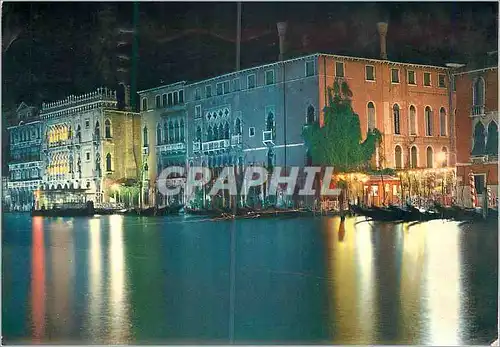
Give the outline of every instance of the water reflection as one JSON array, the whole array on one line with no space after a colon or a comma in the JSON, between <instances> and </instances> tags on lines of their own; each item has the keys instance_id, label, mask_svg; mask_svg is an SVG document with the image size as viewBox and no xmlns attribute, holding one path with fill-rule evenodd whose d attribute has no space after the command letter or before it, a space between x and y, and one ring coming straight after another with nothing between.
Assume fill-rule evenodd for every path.
<instances>
[{"instance_id":1,"label":"water reflection","mask_svg":"<svg viewBox=\"0 0 500 347\"><path fill-rule=\"evenodd\" d=\"M89 227L88 235L90 240L88 252L89 266L88 274L89 280L89 299L88 308L89 312L88 316L88 336L94 336L99 339L103 337L101 333L102 327L102 320L105 316L103 306L103 283L102 285L103 276L102 261L103 261L101 241L101 218L93 218L88 220Z\"/></svg>"},{"instance_id":2,"label":"water reflection","mask_svg":"<svg viewBox=\"0 0 500 347\"><path fill-rule=\"evenodd\" d=\"M31 294L33 337L33 341L37 343L41 342L45 332L45 251L44 238L43 219L40 217L34 217L32 223L32 238L33 242L32 251L32 266Z\"/></svg>"},{"instance_id":3,"label":"water reflection","mask_svg":"<svg viewBox=\"0 0 500 347\"><path fill-rule=\"evenodd\" d=\"M108 301L110 308L110 315L107 316L110 321L109 343L116 344L128 340L130 325L129 318L127 293L126 272L126 266L123 233L124 233L123 224L123 216L114 215L110 217L109 221L110 225L109 232L109 276Z\"/></svg>"},{"instance_id":4,"label":"water reflection","mask_svg":"<svg viewBox=\"0 0 500 347\"><path fill-rule=\"evenodd\" d=\"M59 219L29 218L31 229L6 228L3 235L4 251L3 314L2 326L6 342L77 343L119 344L130 343L251 343L420 344L439 344L487 343L495 337L497 313L498 236L493 228L478 225L460 226L455 223L437 221L418 225L369 223L351 217L342 222L336 218L273 220L246 220L235 222L193 222L179 218L158 218L152 219L104 216L90 219ZM19 226L26 223L16 219L5 224Z\"/></svg>"}]
</instances>

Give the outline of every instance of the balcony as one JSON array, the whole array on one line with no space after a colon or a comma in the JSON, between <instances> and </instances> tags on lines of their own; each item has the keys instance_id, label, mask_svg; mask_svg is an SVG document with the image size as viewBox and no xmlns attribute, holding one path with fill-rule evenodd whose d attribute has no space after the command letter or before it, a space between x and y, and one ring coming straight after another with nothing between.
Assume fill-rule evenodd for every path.
<instances>
[{"instance_id":1,"label":"balcony","mask_svg":"<svg viewBox=\"0 0 500 347\"><path fill-rule=\"evenodd\" d=\"M273 146L274 144L274 131L272 130L266 130L268 131L263 131L263 141L264 145L269 146Z\"/></svg>"},{"instance_id":2,"label":"balcony","mask_svg":"<svg viewBox=\"0 0 500 347\"><path fill-rule=\"evenodd\" d=\"M193 141L193 151L195 152L199 152L201 149L201 142L199 141Z\"/></svg>"},{"instance_id":3,"label":"balcony","mask_svg":"<svg viewBox=\"0 0 500 347\"><path fill-rule=\"evenodd\" d=\"M186 148L186 146L184 142L179 142L175 143L171 143L169 144L157 145L157 147L158 151L163 152L175 152L184 151Z\"/></svg>"},{"instance_id":4,"label":"balcony","mask_svg":"<svg viewBox=\"0 0 500 347\"><path fill-rule=\"evenodd\" d=\"M474 105L476 106L472 106L471 111L471 117L483 116L485 113L485 106L483 105Z\"/></svg>"},{"instance_id":5,"label":"balcony","mask_svg":"<svg viewBox=\"0 0 500 347\"><path fill-rule=\"evenodd\" d=\"M226 139L221 139L223 140L217 140L213 141L205 142L202 144L202 148L203 152L207 153L216 152L222 151L229 147L230 143L230 140Z\"/></svg>"},{"instance_id":6,"label":"balcony","mask_svg":"<svg viewBox=\"0 0 500 347\"><path fill-rule=\"evenodd\" d=\"M242 144L242 135L232 135L231 138L231 146L236 146Z\"/></svg>"}]
</instances>

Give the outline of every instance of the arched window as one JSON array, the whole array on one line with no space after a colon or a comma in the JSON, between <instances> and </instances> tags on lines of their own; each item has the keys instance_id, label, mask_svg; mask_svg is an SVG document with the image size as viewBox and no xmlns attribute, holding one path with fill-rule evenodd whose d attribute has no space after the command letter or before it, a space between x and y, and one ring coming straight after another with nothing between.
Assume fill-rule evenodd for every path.
<instances>
[{"instance_id":1,"label":"arched window","mask_svg":"<svg viewBox=\"0 0 500 347\"><path fill-rule=\"evenodd\" d=\"M274 126L274 113L271 111L270 110L267 116L266 123L266 130L269 131L273 130Z\"/></svg>"},{"instance_id":2,"label":"arched window","mask_svg":"<svg viewBox=\"0 0 500 347\"><path fill-rule=\"evenodd\" d=\"M416 117L416 110L414 106L412 105L411 104L409 111L409 134L411 135L415 135L417 134Z\"/></svg>"},{"instance_id":3,"label":"arched window","mask_svg":"<svg viewBox=\"0 0 500 347\"><path fill-rule=\"evenodd\" d=\"M446 136L446 111L444 107L441 107L440 110L440 135L442 136Z\"/></svg>"},{"instance_id":4,"label":"arched window","mask_svg":"<svg viewBox=\"0 0 500 347\"><path fill-rule=\"evenodd\" d=\"M235 122L235 126L234 133L237 135L241 135L241 122L239 118L237 118Z\"/></svg>"},{"instance_id":5,"label":"arched window","mask_svg":"<svg viewBox=\"0 0 500 347\"><path fill-rule=\"evenodd\" d=\"M393 114L394 132L396 134L401 134L400 129L400 110L398 105L396 103L393 107Z\"/></svg>"},{"instance_id":6,"label":"arched window","mask_svg":"<svg viewBox=\"0 0 500 347\"><path fill-rule=\"evenodd\" d=\"M433 166L433 151L432 147L428 146L426 151L427 157L426 155L427 163L427 168L432 168Z\"/></svg>"},{"instance_id":7,"label":"arched window","mask_svg":"<svg viewBox=\"0 0 500 347\"><path fill-rule=\"evenodd\" d=\"M367 106L367 118L368 128L369 130L373 130L376 126L376 121L375 108L373 102L369 102Z\"/></svg>"},{"instance_id":8,"label":"arched window","mask_svg":"<svg viewBox=\"0 0 500 347\"><path fill-rule=\"evenodd\" d=\"M486 153L492 155L498 155L498 127L496 123L497 122L491 121L488 126L487 140L486 147Z\"/></svg>"},{"instance_id":9,"label":"arched window","mask_svg":"<svg viewBox=\"0 0 500 347\"><path fill-rule=\"evenodd\" d=\"M219 127L219 138L217 139L223 139L224 137L224 128L223 124L220 124Z\"/></svg>"},{"instance_id":10,"label":"arched window","mask_svg":"<svg viewBox=\"0 0 500 347\"><path fill-rule=\"evenodd\" d=\"M474 83L473 88L473 102L474 106L483 106L484 104L485 83L484 79L482 77L478 77Z\"/></svg>"},{"instance_id":11,"label":"arched window","mask_svg":"<svg viewBox=\"0 0 500 347\"><path fill-rule=\"evenodd\" d=\"M184 142L185 133L184 122L182 118L180 121L180 141L183 142Z\"/></svg>"},{"instance_id":12,"label":"arched window","mask_svg":"<svg viewBox=\"0 0 500 347\"><path fill-rule=\"evenodd\" d=\"M174 132L174 126L171 120L169 123L169 143L174 143L174 135L175 137Z\"/></svg>"},{"instance_id":13,"label":"arched window","mask_svg":"<svg viewBox=\"0 0 500 347\"><path fill-rule=\"evenodd\" d=\"M148 143L148 130L146 126L143 129L143 145L144 147L148 147L149 146Z\"/></svg>"},{"instance_id":14,"label":"arched window","mask_svg":"<svg viewBox=\"0 0 500 347\"><path fill-rule=\"evenodd\" d=\"M306 120L307 124L313 124L315 121L315 110L313 106L311 105L309 105L307 109L307 115Z\"/></svg>"},{"instance_id":15,"label":"arched window","mask_svg":"<svg viewBox=\"0 0 500 347\"><path fill-rule=\"evenodd\" d=\"M178 143L179 141L179 123L177 119L175 122L175 131L174 135L175 139L175 143Z\"/></svg>"},{"instance_id":16,"label":"arched window","mask_svg":"<svg viewBox=\"0 0 500 347\"><path fill-rule=\"evenodd\" d=\"M417 168L418 162L417 157L418 159L417 152L417 148L416 146L412 146L411 151L411 163L410 161L411 168Z\"/></svg>"},{"instance_id":17,"label":"arched window","mask_svg":"<svg viewBox=\"0 0 500 347\"><path fill-rule=\"evenodd\" d=\"M395 165L396 169L401 169L402 167L402 149L398 144L395 148Z\"/></svg>"},{"instance_id":18,"label":"arched window","mask_svg":"<svg viewBox=\"0 0 500 347\"><path fill-rule=\"evenodd\" d=\"M447 147L442 147L441 151L442 155L441 153L442 158L441 156L440 161L441 161L440 163L441 167L445 167L447 166L448 158L448 152Z\"/></svg>"},{"instance_id":19,"label":"arched window","mask_svg":"<svg viewBox=\"0 0 500 347\"><path fill-rule=\"evenodd\" d=\"M213 131L211 126L210 125L207 131L207 141L213 141L214 136Z\"/></svg>"},{"instance_id":20,"label":"arched window","mask_svg":"<svg viewBox=\"0 0 500 347\"><path fill-rule=\"evenodd\" d=\"M474 132L474 139L473 144L472 155L480 155L484 154L485 148L485 129L483 124L479 121L478 121L475 127Z\"/></svg>"},{"instance_id":21,"label":"arched window","mask_svg":"<svg viewBox=\"0 0 500 347\"><path fill-rule=\"evenodd\" d=\"M196 132L196 141L199 141L197 142L201 141L201 128L202 127L198 126Z\"/></svg>"},{"instance_id":22,"label":"arched window","mask_svg":"<svg viewBox=\"0 0 500 347\"><path fill-rule=\"evenodd\" d=\"M212 139L213 141L218 140L219 136L218 132L218 128L216 124L213 128L213 135Z\"/></svg>"},{"instance_id":23,"label":"arched window","mask_svg":"<svg viewBox=\"0 0 500 347\"><path fill-rule=\"evenodd\" d=\"M160 145L162 143L162 139L161 126L160 124L157 124L156 135L156 139L157 145Z\"/></svg>"},{"instance_id":24,"label":"arched window","mask_svg":"<svg viewBox=\"0 0 500 347\"><path fill-rule=\"evenodd\" d=\"M106 156L106 171L108 171L108 172L112 171L111 159L111 155L109 152Z\"/></svg>"},{"instance_id":25,"label":"arched window","mask_svg":"<svg viewBox=\"0 0 500 347\"><path fill-rule=\"evenodd\" d=\"M100 125L98 121L96 121L95 130L95 135L98 139L100 136Z\"/></svg>"},{"instance_id":26,"label":"arched window","mask_svg":"<svg viewBox=\"0 0 500 347\"><path fill-rule=\"evenodd\" d=\"M106 119L105 124L105 137L107 138L111 138L111 123L109 119Z\"/></svg>"},{"instance_id":27,"label":"arched window","mask_svg":"<svg viewBox=\"0 0 500 347\"><path fill-rule=\"evenodd\" d=\"M229 139L229 125L227 121L224 126L224 137L225 139Z\"/></svg>"},{"instance_id":28,"label":"arched window","mask_svg":"<svg viewBox=\"0 0 500 347\"><path fill-rule=\"evenodd\" d=\"M432 122L432 111L430 107L428 105L425 109L425 118L426 132L426 136L432 136L433 131Z\"/></svg>"}]
</instances>

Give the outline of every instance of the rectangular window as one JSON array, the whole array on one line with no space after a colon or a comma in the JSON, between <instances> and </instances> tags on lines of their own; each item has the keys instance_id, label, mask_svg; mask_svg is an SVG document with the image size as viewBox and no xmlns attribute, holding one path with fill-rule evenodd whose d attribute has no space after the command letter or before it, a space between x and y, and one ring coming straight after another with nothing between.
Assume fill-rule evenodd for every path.
<instances>
[{"instance_id":1,"label":"rectangular window","mask_svg":"<svg viewBox=\"0 0 500 347\"><path fill-rule=\"evenodd\" d=\"M143 111L147 111L148 107L147 102L147 98L143 98L142 101L142 109Z\"/></svg>"},{"instance_id":2,"label":"rectangular window","mask_svg":"<svg viewBox=\"0 0 500 347\"><path fill-rule=\"evenodd\" d=\"M205 85L205 94L206 98L208 98L212 97L212 88L211 88L212 86L211 85L207 85L206 87Z\"/></svg>"},{"instance_id":3,"label":"rectangular window","mask_svg":"<svg viewBox=\"0 0 500 347\"><path fill-rule=\"evenodd\" d=\"M177 105L179 102L179 98L178 93L177 91L173 93L173 101L174 105Z\"/></svg>"},{"instance_id":4,"label":"rectangular window","mask_svg":"<svg viewBox=\"0 0 500 347\"><path fill-rule=\"evenodd\" d=\"M223 93L223 84L221 83L217 83L216 86L216 94L218 95L222 95Z\"/></svg>"},{"instance_id":5,"label":"rectangular window","mask_svg":"<svg viewBox=\"0 0 500 347\"><path fill-rule=\"evenodd\" d=\"M446 87L445 82L445 75L443 74L438 74L438 87L443 88L445 88Z\"/></svg>"},{"instance_id":6,"label":"rectangular window","mask_svg":"<svg viewBox=\"0 0 500 347\"><path fill-rule=\"evenodd\" d=\"M256 82L256 78L255 74L252 74L247 76L247 85L248 89L252 89L255 88Z\"/></svg>"},{"instance_id":7,"label":"rectangular window","mask_svg":"<svg viewBox=\"0 0 500 347\"><path fill-rule=\"evenodd\" d=\"M254 137L255 135L255 127L249 127L249 137Z\"/></svg>"},{"instance_id":8,"label":"rectangular window","mask_svg":"<svg viewBox=\"0 0 500 347\"><path fill-rule=\"evenodd\" d=\"M409 72L408 70L408 84L412 85L416 85L415 76L415 71L410 70Z\"/></svg>"},{"instance_id":9,"label":"rectangular window","mask_svg":"<svg viewBox=\"0 0 500 347\"><path fill-rule=\"evenodd\" d=\"M484 193L485 179L485 175L474 175L474 181L475 185L476 193L481 195L482 194Z\"/></svg>"},{"instance_id":10,"label":"rectangular window","mask_svg":"<svg viewBox=\"0 0 500 347\"><path fill-rule=\"evenodd\" d=\"M196 105L195 108L195 118L200 118L201 116L201 105Z\"/></svg>"},{"instance_id":11,"label":"rectangular window","mask_svg":"<svg viewBox=\"0 0 500 347\"><path fill-rule=\"evenodd\" d=\"M88 129L90 128L90 119L86 119L85 122L85 128Z\"/></svg>"},{"instance_id":12,"label":"rectangular window","mask_svg":"<svg viewBox=\"0 0 500 347\"><path fill-rule=\"evenodd\" d=\"M180 104L184 103L184 92L185 91L181 90L179 92L179 103L182 103Z\"/></svg>"},{"instance_id":13,"label":"rectangular window","mask_svg":"<svg viewBox=\"0 0 500 347\"><path fill-rule=\"evenodd\" d=\"M194 99L196 100L200 100L201 98L201 92L200 88L196 88L195 91L195 95Z\"/></svg>"},{"instance_id":14,"label":"rectangular window","mask_svg":"<svg viewBox=\"0 0 500 347\"><path fill-rule=\"evenodd\" d=\"M344 77L344 63L342 62L336 62L335 65L335 76L338 77Z\"/></svg>"},{"instance_id":15,"label":"rectangular window","mask_svg":"<svg viewBox=\"0 0 500 347\"><path fill-rule=\"evenodd\" d=\"M233 80L233 91L239 91L240 89L240 79L238 78Z\"/></svg>"},{"instance_id":16,"label":"rectangular window","mask_svg":"<svg viewBox=\"0 0 500 347\"><path fill-rule=\"evenodd\" d=\"M227 94L230 93L230 83L229 81L225 81L223 84L223 94Z\"/></svg>"},{"instance_id":17,"label":"rectangular window","mask_svg":"<svg viewBox=\"0 0 500 347\"><path fill-rule=\"evenodd\" d=\"M274 74L274 70L269 70L265 72L265 81L266 85L270 85L275 83Z\"/></svg>"},{"instance_id":18,"label":"rectangular window","mask_svg":"<svg viewBox=\"0 0 500 347\"><path fill-rule=\"evenodd\" d=\"M375 70L374 66L368 65L366 65L365 68L366 80L370 81L374 81L375 79Z\"/></svg>"},{"instance_id":19,"label":"rectangular window","mask_svg":"<svg viewBox=\"0 0 500 347\"><path fill-rule=\"evenodd\" d=\"M160 95L156 95L155 102L156 100L156 108L160 108L161 106L161 99Z\"/></svg>"},{"instance_id":20,"label":"rectangular window","mask_svg":"<svg viewBox=\"0 0 500 347\"><path fill-rule=\"evenodd\" d=\"M424 86L431 86L431 74L427 72L424 72Z\"/></svg>"},{"instance_id":21,"label":"rectangular window","mask_svg":"<svg viewBox=\"0 0 500 347\"><path fill-rule=\"evenodd\" d=\"M305 64L305 71L306 77L313 76L314 74L314 61L310 60L312 61L306 61Z\"/></svg>"},{"instance_id":22,"label":"rectangular window","mask_svg":"<svg viewBox=\"0 0 500 347\"><path fill-rule=\"evenodd\" d=\"M391 69L391 82L394 83L399 83L399 69Z\"/></svg>"},{"instance_id":23,"label":"rectangular window","mask_svg":"<svg viewBox=\"0 0 500 347\"><path fill-rule=\"evenodd\" d=\"M90 161L90 152L87 151L86 154L86 161Z\"/></svg>"},{"instance_id":24,"label":"rectangular window","mask_svg":"<svg viewBox=\"0 0 500 347\"><path fill-rule=\"evenodd\" d=\"M162 97L162 106L165 107L167 106L167 94L163 94Z\"/></svg>"},{"instance_id":25,"label":"rectangular window","mask_svg":"<svg viewBox=\"0 0 500 347\"><path fill-rule=\"evenodd\" d=\"M168 106L172 106L173 104L173 95L172 93L168 93Z\"/></svg>"}]
</instances>

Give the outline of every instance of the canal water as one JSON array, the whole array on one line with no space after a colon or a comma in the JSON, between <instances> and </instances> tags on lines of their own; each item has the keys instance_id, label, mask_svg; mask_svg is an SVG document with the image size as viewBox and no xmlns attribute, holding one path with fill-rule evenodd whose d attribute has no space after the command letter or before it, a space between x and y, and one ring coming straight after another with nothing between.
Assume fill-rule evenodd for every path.
<instances>
[{"instance_id":1,"label":"canal water","mask_svg":"<svg viewBox=\"0 0 500 347\"><path fill-rule=\"evenodd\" d=\"M447 345L492 343L497 334L498 225L461 225L455 222L434 221L411 226L361 222L362 218L348 218L342 226L338 218L305 218L274 220L247 220L215 222L197 217L151 218L112 216L89 218L32 218L25 214L4 214L2 229L2 343L172 344L176 343L257 344L287 343L356 344L420 344Z\"/></svg>"}]
</instances>

